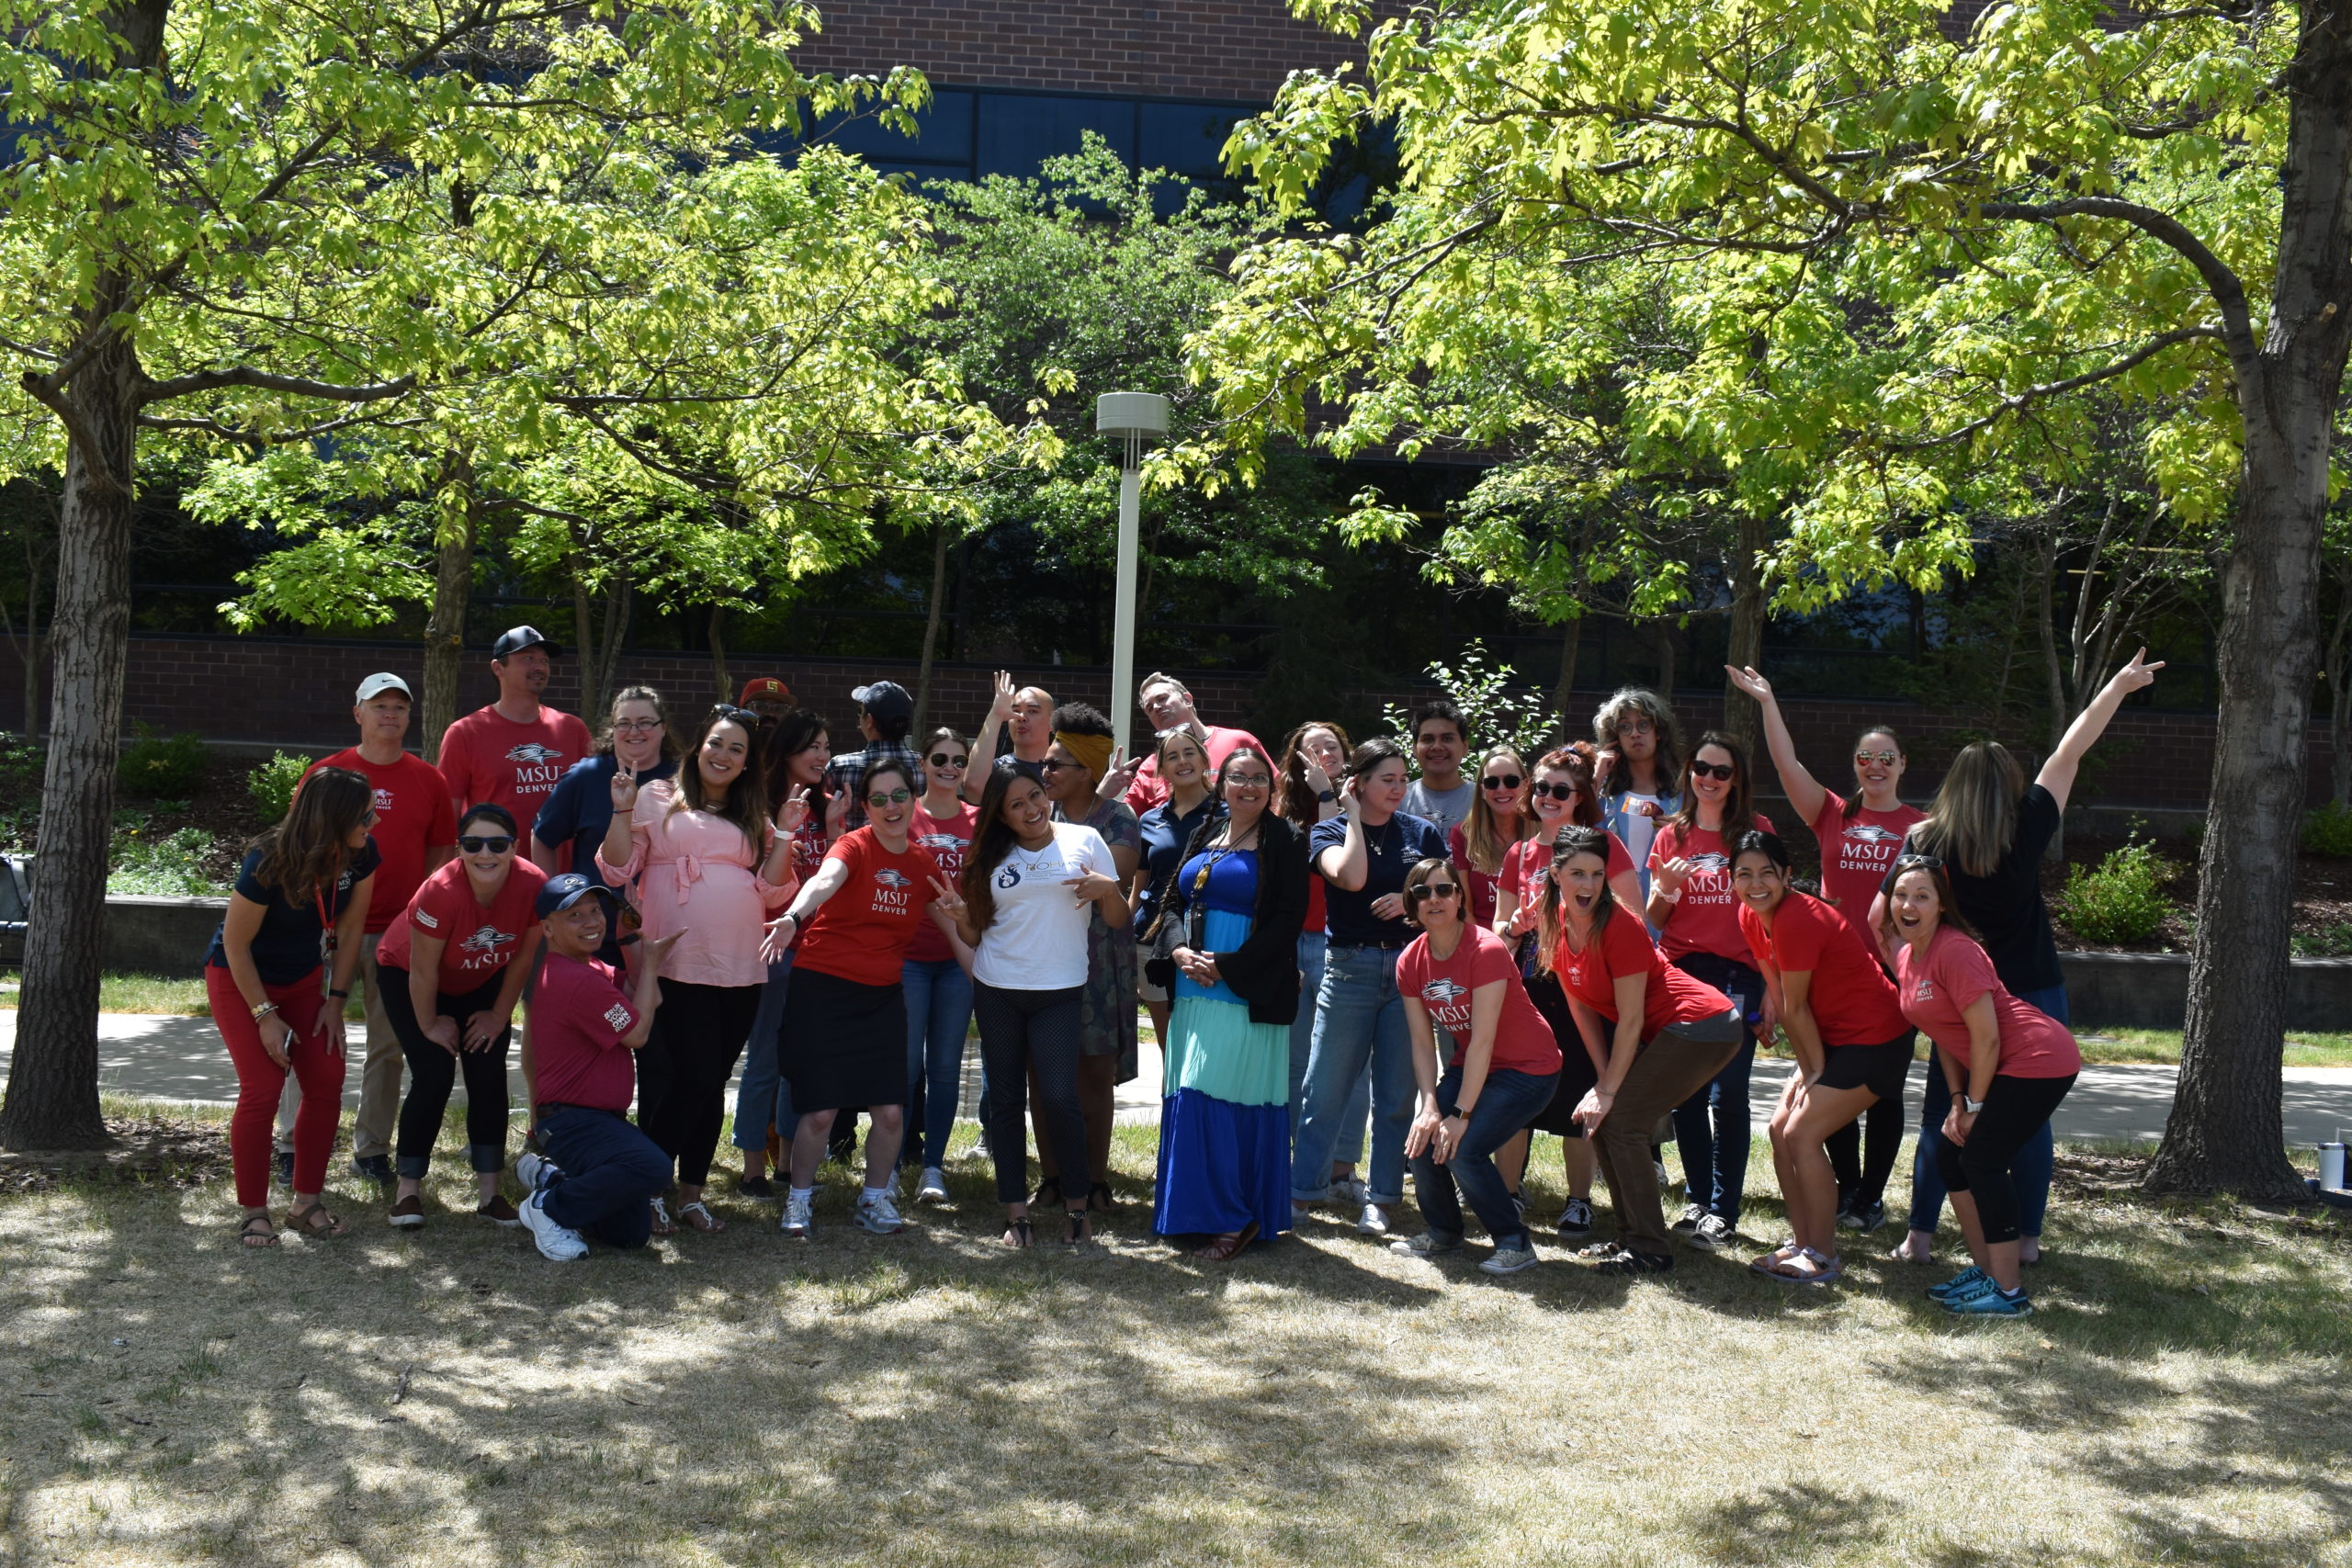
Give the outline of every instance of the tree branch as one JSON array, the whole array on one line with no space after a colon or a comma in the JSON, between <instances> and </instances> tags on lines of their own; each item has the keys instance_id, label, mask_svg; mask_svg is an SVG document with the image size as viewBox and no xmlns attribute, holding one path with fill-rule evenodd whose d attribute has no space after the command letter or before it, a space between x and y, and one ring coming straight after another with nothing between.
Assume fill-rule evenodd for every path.
<instances>
[{"instance_id":1,"label":"tree branch","mask_svg":"<svg viewBox=\"0 0 2352 1568\"><path fill-rule=\"evenodd\" d=\"M389 381L356 386L270 373L248 367L235 367L198 372L161 381L149 380L142 389L141 404L154 402L231 386L243 386L331 400L352 402L377 400L403 395L415 388L416 377L412 373Z\"/></svg>"},{"instance_id":2,"label":"tree branch","mask_svg":"<svg viewBox=\"0 0 2352 1568\"><path fill-rule=\"evenodd\" d=\"M2114 197L2081 197L2043 203L1985 202L1978 209L1984 217L2050 224L2073 215L2126 221L2177 252L2196 267L2221 309L2223 326L2218 333L2208 329L2198 334L2220 337L2233 361L2252 362L2259 354L2243 284L2234 272L2184 224L2165 212Z\"/></svg>"},{"instance_id":3,"label":"tree branch","mask_svg":"<svg viewBox=\"0 0 2352 1568\"><path fill-rule=\"evenodd\" d=\"M2199 338L2222 339L2222 332L2211 326L2198 326L2159 334L2128 355L2098 369L2056 381L2037 385L2000 400L1990 412L1944 434L1917 441L1893 444L1893 449L1909 451L1928 449L1960 443L1996 423L2001 418L2041 400L2120 376L2165 349Z\"/></svg>"}]
</instances>

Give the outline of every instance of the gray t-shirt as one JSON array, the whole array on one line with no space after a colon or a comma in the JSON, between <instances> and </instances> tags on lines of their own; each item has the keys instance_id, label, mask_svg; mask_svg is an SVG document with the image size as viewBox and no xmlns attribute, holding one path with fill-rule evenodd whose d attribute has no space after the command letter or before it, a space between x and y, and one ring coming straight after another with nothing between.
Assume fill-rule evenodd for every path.
<instances>
[{"instance_id":1,"label":"gray t-shirt","mask_svg":"<svg viewBox=\"0 0 2352 1568\"><path fill-rule=\"evenodd\" d=\"M1477 787L1475 781L1464 775L1464 782L1451 790L1438 791L1430 789L1424 782L1417 780L1408 785L1402 808L1406 813L1422 818L1434 825L1442 835L1466 822Z\"/></svg>"}]
</instances>

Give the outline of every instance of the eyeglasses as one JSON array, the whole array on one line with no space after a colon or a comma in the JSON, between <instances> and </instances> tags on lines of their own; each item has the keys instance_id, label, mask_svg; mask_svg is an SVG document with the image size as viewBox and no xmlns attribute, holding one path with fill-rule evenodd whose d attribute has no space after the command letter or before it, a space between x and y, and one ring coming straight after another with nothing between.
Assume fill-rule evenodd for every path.
<instances>
[{"instance_id":1,"label":"eyeglasses","mask_svg":"<svg viewBox=\"0 0 2352 1568\"><path fill-rule=\"evenodd\" d=\"M1459 890L1458 884L1433 880L1421 885L1420 893L1426 897L1430 897L1447 898L1456 896Z\"/></svg>"},{"instance_id":2,"label":"eyeglasses","mask_svg":"<svg viewBox=\"0 0 2352 1568\"><path fill-rule=\"evenodd\" d=\"M458 847L463 852L470 854L487 852L503 854L511 851L516 840L510 836L465 836L458 839Z\"/></svg>"},{"instance_id":3,"label":"eyeglasses","mask_svg":"<svg viewBox=\"0 0 2352 1568\"><path fill-rule=\"evenodd\" d=\"M866 806L877 809L887 806L905 804L912 798L910 792L903 787L883 793L868 794L865 798Z\"/></svg>"},{"instance_id":4,"label":"eyeglasses","mask_svg":"<svg viewBox=\"0 0 2352 1568\"><path fill-rule=\"evenodd\" d=\"M657 718L639 719L617 719L613 722L611 728L616 732L648 732L659 729L662 722Z\"/></svg>"},{"instance_id":5,"label":"eyeglasses","mask_svg":"<svg viewBox=\"0 0 2352 1568\"><path fill-rule=\"evenodd\" d=\"M1573 801L1581 794L1574 784L1537 782L1532 788L1532 796L1540 799L1547 796L1562 801Z\"/></svg>"},{"instance_id":6,"label":"eyeglasses","mask_svg":"<svg viewBox=\"0 0 2352 1568\"><path fill-rule=\"evenodd\" d=\"M1505 789L1514 790L1520 787L1523 781L1523 776L1516 773L1486 776L1481 780L1483 787L1488 790Z\"/></svg>"},{"instance_id":7,"label":"eyeglasses","mask_svg":"<svg viewBox=\"0 0 2352 1568\"><path fill-rule=\"evenodd\" d=\"M933 753L927 759L930 765L938 768L954 768L960 769L967 766L968 757L944 753Z\"/></svg>"},{"instance_id":8,"label":"eyeglasses","mask_svg":"<svg viewBox=\"0 0 2352 1568\"><path fill-rule=\"evenodd\" d=\"M1258 790L1270 789L1272 781L1270 775L1254 773L1226 776L1224 783L1227 787Z\"/></svg>"},{"instance_id":9,"label":"eyeglasses","mask_svg":"<svg viewBox=\"0 0 2352 1568\"><path fill-rule=\"evenodd\" d=\"M1876 751L1858 750L1855 754L1853 760L1857 766L1866 766L1874 761L1882 765L1893 766L1898 760L1900 754L1892 750Z\"/></svg>"},{"instance_id":10,"label":"eyeglasses","mask_svg":"<svg viewBox=\"0 0 2352 1568\"><path fill-rule=\"evenodd\" d=\"M1620 738L1656 734L1656 726L1647 718L1625 718L1619 721L1615 728L1615 734Z\"/></svg>"},{"instance_id":11,"label":"eyeglasses","mask_svg":"<svg viewBox=\"0 0 2352 1568\"><path fill-rule=\"evenodd\" d=\"M1709 777L1728 783L1736 776L1736 767L1731 764L1710 764L1693 760L1689 765L1693 777Z\"/></svg>"}]
</instances>

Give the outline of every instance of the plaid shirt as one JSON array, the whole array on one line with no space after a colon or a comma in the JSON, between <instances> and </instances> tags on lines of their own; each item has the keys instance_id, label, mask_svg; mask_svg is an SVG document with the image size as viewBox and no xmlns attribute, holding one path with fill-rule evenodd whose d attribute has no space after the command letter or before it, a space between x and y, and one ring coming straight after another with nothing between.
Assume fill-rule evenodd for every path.
<instances>
[{"instance_id":1,"label":"plaid shirt","mask_svg":"<svg viewBox=\"0 0 2352 1568\"><path fill-rule=\"evenodd\" d=\"M827 765L824 777L829 795L846 790L850 803L844 821L844 832L865 825L868 819L864 796L864 781L867 768L887 760L906 764L912 775L912 794L919 802L927 787L919 754L906 739L871 741L863 750L836 756Z\"/></svg>"}]
</instances>

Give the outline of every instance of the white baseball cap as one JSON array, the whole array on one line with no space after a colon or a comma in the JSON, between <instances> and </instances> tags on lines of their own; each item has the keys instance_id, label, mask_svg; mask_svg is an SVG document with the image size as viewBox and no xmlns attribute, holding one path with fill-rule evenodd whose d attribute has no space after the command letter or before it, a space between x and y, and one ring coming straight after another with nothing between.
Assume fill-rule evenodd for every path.
<instances>
[{"instance_id":1,"label":"white baseball cap","mask_svg":"<svg viewBox=\"0 0 2352 1568\"><path fill-rule=\"evenodd\" d=\"M413 694L407 683L398 675L389 672L377 672L365 677L357 687L355 703L363 703L382 693L395 690L413 703Z\"/></svg>"}]
</instances>

